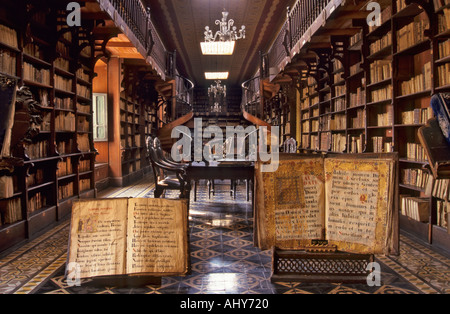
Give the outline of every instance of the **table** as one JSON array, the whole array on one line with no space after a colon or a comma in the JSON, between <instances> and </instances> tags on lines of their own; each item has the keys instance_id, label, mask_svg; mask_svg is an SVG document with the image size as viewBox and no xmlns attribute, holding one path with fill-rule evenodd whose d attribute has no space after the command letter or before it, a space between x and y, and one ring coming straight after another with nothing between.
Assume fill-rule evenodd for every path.
<instances>
[{"instance_id":1,"label":"table","mask_svg":"<svg viewBox=\"0 0 450 314\"><path fill-rule=\"evenodd\" d=\"M226 160L221 160L223 161L213 162L207 164L203 162L195 163L191 163L187 169L187 173L186 174L189 181L194 181L195 184L194 189L194 201L196 201L197 183L200 180L224 180L228 179L233 180L247 180L247 201L249 201L249 186L253 183L254 175L254 163L246 161ZM236 196L236 188L234 184L233 190L235 199Z\"/></svg>"}]
</instances>

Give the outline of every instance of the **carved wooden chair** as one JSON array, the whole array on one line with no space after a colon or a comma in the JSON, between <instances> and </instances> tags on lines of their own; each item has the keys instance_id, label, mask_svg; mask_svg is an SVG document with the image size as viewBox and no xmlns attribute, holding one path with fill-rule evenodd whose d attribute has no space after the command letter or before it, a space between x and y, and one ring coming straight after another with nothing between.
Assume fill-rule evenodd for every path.
<instances>
[{"instance_id":1,"label":"carved wooden chair","mask_svg":"<svg viewBox=\"0 0 450 314\"><path fill-rule=\"evenodd\" d=\"M168 164L164 160L159 157L156 149L154 146L154 140L152 137L148 137L146 141L147 149L153 172L155 184L154 198L160 198L165 190L180 190L180 198L188 198L190 193L190 185L186 177L186 172L185 167L182 167ZM174 175L169 175L170 172Z\"/></svg>"}]
</instances>

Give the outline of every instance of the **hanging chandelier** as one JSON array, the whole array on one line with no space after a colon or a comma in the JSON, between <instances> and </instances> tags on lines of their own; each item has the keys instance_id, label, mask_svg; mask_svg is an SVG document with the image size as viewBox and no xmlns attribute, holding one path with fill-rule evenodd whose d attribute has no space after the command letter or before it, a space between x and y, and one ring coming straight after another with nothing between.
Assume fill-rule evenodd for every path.
<instances>
[{"instance_id":1,"label":"hanging chandelier","mask_svg":"<svg viewBox=\"0 0 450 314\"><path fill-rule=\"evenodd\" d=\"M213 94L214 98L217 98L218 95L223 94L224 97L226 97L226 86L222 86L220 80L216 80L218 81L215 81L216 85L211 85L208 89L208 94L212 96Z\"/></svg>"},{"instance_id":2,"label":"hanging chandelier","mask_svg":"<svg viewBox=\"0 0 450 314\"><path fill-rule=\"evenodd\" d=\"M222 14L222 20L216 20L215 24L219 25L219 29L214 35L210 27L206 25L204 34L205 36L205 41L201 43L201 47L203 55L232 55L234 51L235 45L236 40L245 39L245 26L241 26L241 29L238 31L236 26L234 26L234 20L232 19L227 20L229 13L225 11Z\"/></svg>"}]
</instances>

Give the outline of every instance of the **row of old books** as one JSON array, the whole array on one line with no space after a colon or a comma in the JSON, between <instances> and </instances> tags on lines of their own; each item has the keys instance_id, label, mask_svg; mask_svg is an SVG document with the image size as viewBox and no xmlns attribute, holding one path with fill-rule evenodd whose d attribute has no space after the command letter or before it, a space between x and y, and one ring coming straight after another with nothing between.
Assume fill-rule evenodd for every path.
<instances>
[{"instance_id":1,"label":"row of old books","mask_svg":"<svg viewBox=\"0 0 450 314\"><path fill-rule=\"evenodd\" d=\"M31 159L37 159L44 158L48 157L48 152L49 144L48 140L43 140L38 142L27 145L27 156Z\"/></svg>"},{"instance_id":2,"label":"row of old books","mask_svg":"<svg viewBox=\"0 0 450 314\"><path fill-rule=\"evenodd\" d=\"M392 45L392 34L389 32L386 34L381 38L370 44L370 54L372 55L378 52L383 49L388 47Z\"/></svg>"},{"instance_id":3,"label":"row of old books","mask_svg":"<svg viewBox=\"0 0 450 314\"><path fill-rule=\"evenodd\" d=\"M331 146L332 136L331 132L324 132L320 134L320 150L324 151L328 151L329 150Z\"/></svg>"},{"instance_id":4,"label":"row of old books","mask_svg":"<svg viewBox=\"0 0 450 314\"><path fill-rule=\"evenodd\" d=\"M68 71L70 70L70 64L69 60L62 58L57 58L54 62L55 67L56 67L63 70Z\"/></svg>"},{"instance_id":5,"label":"row of old books","mask_svg":"<svg viewBox=\"0 0 450 314\"><path fill-rule=\"evenodd\" d=\"M417 187L421 189L425 189L432 178L430 174L427 172L421 169L413 168L409 168L405 169L401 169L401 174L400 179L402 183L408 185Z\"/></svg>"},{"instance_id":6,"label":"row of old books","mask_svg":"<svg viewBox=\"0 0 450 314\"><path fill-rule=\"evenodd\" d=\"M438 80L438 85L441 86L445 86L450 85L450 63L448 63L438 66L437 70Z\"/></svg>"},{"instance_id":7,"label":"row of old books","mask_svg":"<svg viewBox=\"0 0 450 314\"><path fill-rule=\"evenodd\" d=\"M34 173L30 173L26 178L26 185L27 187L31 187L39 185L43 183L44 183L45 176L44 173L44 169L40 168L38 168Z\"/></svg>"},{"instance_id":8,"label":"row of old books","mask_svg":"<svg viewBox=\"0 0 450 314\"><path fill-rule=\"evenodd\" d=\"M331 147L331 151L336 152L344 152L346 148L347 142L346 143L347 138L345 134L342 134L338 133L336 134L332 134Z\"/></svg>"},{"instance_id":9,"label":"row of old books","mask_svg":"<svg viewBox=\"0 0 450 314\"><path fill-rule=\"evenodd\" d=\"M430 211L430 199L428 198L413 197L408 195L400 195L400 206L402 215L406 216L414 220L426 223L429 221Z\"/></svg>"},{"instance_id":10,"label":"row of old books","mask_svg":"<svg viewBox=\"0 0 450 314\"><path fill-rule=\"evenodd\" d=\"M365 128L366 126L366 110L362 109L358 109L356 112L356 116L351 118L350 119L350 128Z\"/></svg>"},{"instance_id":11,"label":"row of old books","mask_svg":"<svg viewBox=\"0 0 450 314\"><path fill-rule=\"evenodd\" d=\"M390 100L392 99L392 85L390 85L371 91L371 100L372 102L376 102Z\"/></svg>"},{"instance_id":12,"label":"row of old books","mask_svg":"<svg viewBox=\"0 0 450 314\"><path fill-rule=\"evenodd\" d=\"M71 154L73 149L73 139L65 139L67 140L57 141L56 145L56 149L59 154L62 155Z\"/></svg>"},{"instance_id":13,"label":"row of old books","mask_svg":"<svg viewBox=\"0 0 450 314\"><path fill-rule=\"evenodd\" d=\"M83 68L81 68L77 70L76 75L79 78L85 81L89 82L90 78L89 74L86 73Z\"/></svg>"},{"instance_id":14,"label":"row of old books","mask_svg":"<svg viewBox=\"0 0 450 314\"><path fill-rule=\"evenodd\" d=\"M427 107L429 108L417 108L413 110L405 111L401 113L401 124L423 124L427 123L428 120L433 117L433 112L431 107Z\"/></svg>"},{"instance_id":15,"label":"row of old books","mask_svg":"<svg viewBox=\"0 0 450 314\"><path fill-rule=\"evenodd\" d=\"M370 64L370 79L372 84L375 83L391 78L392 74L392 62L388 60L377 60Z\"/></svg>"},{"instance_id":16,"label":"row of old books","mask_svg":"<svg viewBox=\"0 0 450 314\"><path fill-rule=\"evenodd\" d=\"M357 63L349 67L349 72L350 76L357 74L358 72L362 70L361 65L361 63Z\"/></svg>"},{"instance_id":17,"label":"row of old books","mask_svg":"<svg viewBox=\"0 0 450 314\"><path fill-rule=\"evenodd\" d=\"M55 117L55 129L58 133L58 131L67 132L75 132L76 128L75 123L75 114L71 112L59 112Z\"/></svg>"},{"instance_id":18,"label":"row of old books","mask_svg":"<svg viewBox=\"0 0 450 314\"><path fill-rule=\"evenodd\" d=\"M89 179L82 179L79 181L80 185L80 192L82 192L90 189L91 187L91 180Z\"/></svg>"},{"instance_id":19,"label":"row of old books","mask_svg":"<svg viewBox=\"0 0 450 314\"><path fill-rule=\"evenodd\" d=\"M338 85L334 87L335 95L334 93L335 97L336 97L340 96L345 95L346 91L346 86L344 85ZM330 96L331 98L331 95Z\"/></svg>"},{"instance_id":20,"label":"row of old books","mask_svg":"<svg viewBox=\"0 0 450 314\"><path fill-rule=\"evenodd\" d=\"M334 100L334 111L341 111L346 109L346 99L345 97L341 97Z\"/></svg>"},{"instance_id":21,"label":"row of old books","mask_svg":"<svg viewBox=\"0 0 450 314\"><path fill-rule=\"evenodd\" d=\"M49 112L47 112L42 114L42 121L39 127L40 131L43 132L50 132L51 130L51 113Z\"/></svg>"},{"instance_id":22,"label":"row of old books","mask_svg":"<svg viewBox=\"0 0 450 314\"><path fill-rule=\"evenodd\" d=\"M400 85L400 94L403 95L413 94L416 93L431 89L432 81L432 71L431 62L426 62L423 67L423 72L417 75L412 77L410 80L401 82Z\"/></svg>"},{"instance_id":23,"label":"row of old books","mask_svg":"<svg viewBox=\"0 0 450 314\"><path fill-rule=\"evenodd\" d=\"M309 133L310 131L310 125L309 121L304 121L302 124L302 132L305 133Z\"/></svg>"},{"instance_id":24,"label":"row of old books","mask_svg":"<svg viewBox=\"0 0 450 314\"><path fill-rule=\"evenodd\" d=\"M1 25L0 23L0 38L2 38L2 42L7 45L16 48L18 48L18 44L17 33L16 31L4 25Z\"/></svg>"},{"instance_id":25,"label":"row of old books","mask_svg":"<svg viewBox=\"0 0 450 314\"><path fill-rule=\"evenodd\" d=\"M19 198L13 198L15 199L1 200L0 203L0 215L1 213L0 225L5 224L12 224L19 221L23 219L22 216L22 212L21 199Z\"/></svg>"},{"instance_id":26,"label":"row of old books","mask_svg":"<svg viewBox=\"0 0 450 314\"><path fill-rule=\"evenodd\" d=\"M450 202L448 202L441 200L437 200L436 204L437 214L437 225L441 227L446 228L448 231L449 225L450 205Z\"/></svg>"},{"instance_id":27,"label":"row of old books","mask_svg":"<svg viewBox=\"0 0 450 314\"><path fill-rule=\"evenodd\" d=\"M302 143L301 145L303 149L308 149L310 146L310 139L309 135L302 134Z\"/></svg>"},{"instance_id":28,"label":"row of old books","mask_svg":"<svg viewBox=\"0 0 450 314\"><path fill-rule=\"evenodd\" d=\"M393 150L392 143L389 141L385 141L385 138L381 136L376 136L372 137L373 152L376 153L388 153L393 152Z\"/></svg>"},{"instance_id":29,"label":"row of old books","mask_svg":"<svg viewBox=\"0 0 450 314\"><path fill-rule=\"evenodd\" d=\"M350 101L349 108L355 107L357 106L364 105L366 102L366 92L364 88L360 87L359 86L356 90L356 93L350 93Z\"/></svg>"},{"instance_id":30,"label":"row of old books","mask_svg":"<svg viewBox=\"0 0 450 314\"><path fill-rule=\"evenodd\" d=\"M311 132L318 132L320 127L320 123L318 119L316 119L311 121Z\"/></svg>"},{"instance_id":31,"label":"row of old books","mask_svg":"<svg viewBox=\"0 0 450 314\"><path fill-rule=\"evenodd\" d=\"M73 174L73 172L72 159L69 157L64 159L58 163L57 172L57 174L56 172L57 177L62 177L68 175Z\"/></svg>"},{"instance_id":32,"label":"row of old books","mask_svg":"<svg viewBox=\"0 0 450 314\"><path fill-rule=\"evenodd\" d=\"M56 97L54 99L54 104L56 109L72 110L73 109L72 104L72 99L68 98L64 98Z\"/></svg>"},{"instance_id":33,"label":"row of old books","mask_svg":"<svg viewBox=\"0 0 450 314\"><path fill-rule=\"evenodd\" d=\"M420 161L427 161L427 157L423 148L420 144L414 143L406 143L407 151L407 153L406 158L411 160Z\"/></svg>"},{"instance_id":34,"label":"row of old books","mask_svg":"<svg viewBox=\"0 0 450 314\"><path fill-rule=\"evenodd\" d=\"M38 93L39 99L37 99L42 107L50 107L50 103L48 90L46 89L39 89Z\"/></svg>"},{"instance_id":35,"label":"row of old books","mask_svg":"<svg viewBox=\"0 0 450 314\"><path fill-rule=\"evenodd\" d=\"M350 47L358 43L362 40L363 36L363 34L362 30L358 32L354 35L350 37L350 41L349 42Z\"/></svg>"},{"instance_id":36,"label":"row of old books","mask_svg":"<svg viewBox=\"0 0 450 314\"><path fill-rule=\"evenodd\" d=\"M441 9L440 8L444 5L442 4L447 5L449 5L450 4L450 0L433 0L433 2L435 10Z\"/></svg>"},{"instance_id":37,"label":"row of old books","mask_svg":"<svg viewBox=\"0 0 450 314\"><path fill-rule=\"evenodd\" d=\"M41 68L43 69L39 69L35 67L31 64L27 62L23 62L23 77L24 79L43 84L50 85L50 71L47 69Z\"/></svg>"},{"instance_id":38,"label":"row of old books","mask_svg":"<svg viewBox=\"0 0 450 314\"><path fill-rule=\"evenodd\" d=\"M347 128L347 116L344 114L337 114L333 116L335 117L331 119L330 124L330 130L343 130Z\"/></svg>"},{"instance_id":39,"label":"row of old books","mask_svg":"<svg viewBox=\"0 0 450 314\"><path fill-rule=\"evenodd\" d=\"M91 89L88 87L77 83L77 95L88 99L91 99L92 95L91 94Z\"/></svg>"},{"instance_id":40,"label":"row of old books","mask_svg":"<svg viewBox=\"0 0 450 314\"><path fill-rule=\"evenodd\" d=\"M448 40L438 44L438 58L440 59L445 57L450 56L450 40Z\"/></svg>"},{"instance_id":41,"label":"row of old books","mask_svg":"<svg viewBox=\"0 0 450 314\"><path fill-rule=\"evenodd\" d=\"M389 104L386 108L386 112L377 114L377 126L392 126L393 122L393 107L390 105Z\"/></svg>"},{"instance_id":42,"label":"row of old books","mask_svg":"<svg viewBox=\"0 0 450 314\"><path fill-rule=\"evenodd\" d=\"M443 11L444 14L440 15L438 15L438 32L441 33L448 31L450 28L450 8L444 8Z\"/></svg>"},{"instance_id":43,"label":"row of old books","mask_svg":"<svg viewBox=\"0 0 450 314\"><path fill-rule=\"evenodd\" d=\"M23 52L28 55L32 56L36 58L40 58L40 48L38 45L31 43L26 45L23 48Z\"/></svg>"},{"instance_id":44,"label":"row of old books","mask_svg":"<svg viewBox=\"0 0 450 314\"><path fill-rule=\"evenodd\" d=\"M433 187L432 193L432 197L433 196L440 199L450 201L450 179L438 179L440 180L435 180Z\"/></svg>"},{"instance_id":45,"label":"row of old books","mask_svg":"<svg viewBox=\"0 0 450 314\"><path fill-rule=\"evenodd\" d=\"M47 196L42 192L38 192L28 200L28 212L31 213L32 213L47 206Z\"/></svg>"},{"instance_id":46,"label":"row of old books","mask_svg":"<svg viewBox=\"0 0 450 314\"><path fill-rule=\"evenodd\" d=\"M16 55L12 52L8 50L2 49L0 49L0 72L14 76L16 75Z\"/></svg>"},{"instance_id":47,"label":"row of old books","mask_svg":"<svg viewBox=\"0 0 450 314\"><path fill-rule=\"evenodd\" d=\"M67 78L62 77L58 75L55 75L54 78L54 87L57 89L64 90L62 91L67 91L71 92L72 90L72 80Z\"/></svg>"},{"instance_id":48,"label":"row of old books","mask_svg":"<svg viewBox=\"0 0 450 314\"><path fill-rule=\"evenodd\" d=\"M347 152L350 153L363 153L364 151L364 134L361 133L359 136L354 136L348 135L348 141Z\"/></svg>"},{"instance_id":49,"label":"row of old books","mask_svg":"<svg viewBox=\"0 0 450 314\"><path fill-rule=\"evenodd\" d=\"M59 185L58 188L58 199L61 200L71 197L74 195L74 184L73 182L69 182L69 183L63 185Z\"/></svg>"},{"instance_id":50,"label":"row of old books","mask_svg":"<svg viewBox=\"0 0 450 314\"><path fill-rule=\"evenodd\" d=\"M320 140L318 135L311 135L310 142L311 140L311 149L315 150L319 150L320 146L319 147L319 142Z\"/></svg>"},{"instance_id":51,"label":"row of old books","mask_svg":"<svg viewBox=\"0 0 450 314\"><path fill-rule=\"evenodd\" d=\"M77 112L89 114L91 113L91 106L88 104L77 103L76 108L77 108Z\"/></svg>"},{"instance_id":52,"label":"row of old books","mask_svg":"<svg viewBox=\"0 0 450 314\"><path fill-rule=\"evenodd\" d=\"M401 51L406 49L425 40L425 36L424 34L425 30L429 28L429 24L428 19L422 17L419 15L414 18L414 21L411 23L406 25L397 31L397 51Z\"/></svg>"},{"instance_id":53,"label":"row of old books","mask_svg":"<svg viewBox=\"0 0 450 314\"><path fill-rule=\"evenodd\" d=\"M91 169L91 161L89 160L81 160L79 164L79 171L82 172L90 171Z\"/></svg>"}]
</instances>

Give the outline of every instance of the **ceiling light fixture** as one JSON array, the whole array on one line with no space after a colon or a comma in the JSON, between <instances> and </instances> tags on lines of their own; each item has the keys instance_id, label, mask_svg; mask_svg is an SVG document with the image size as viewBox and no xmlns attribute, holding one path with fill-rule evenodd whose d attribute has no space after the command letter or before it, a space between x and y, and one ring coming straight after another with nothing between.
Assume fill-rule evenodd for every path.
<instances>
[{"instance_id":1,"label":"ceiling light fixture","mask_svg":"<svg viewBox=\"0 0 450 314\"><path fill-rule=\"evenodd\" d=\"M245 39L245 26L241 26L241 29L238 31L234 24L234 19L227 20L229 13L225 11L222 14L222 20L216 20L215 24L219 25L219 29L213 36L213 31L206 25L204 34L205 36L205 41L201 43L201 47L203 55L232 55L234 51L235 45L235 41L241 39Z\"/></svg>"},{"instance_id":2,"label":"ceiling light fixture","mask_svg":"<svg viewBox=\"0 0 450 314\"><path fill-rule=\"evenodd\" d=\"M208 80L227 80L229 76L229 72L205 72L205 78Z\"/></svg>"},{"instance_id":3,"label":"ceiling light fixture","mask_svg":"<svg viewBox=\"0 0 450 314\"><path fill-rule=\"evenodd\" d=\"M208 89L208 94L214 95L214 97L217 97L217 95L223 94L225 98L226 96L226 86L222 86L220 80L217 80L215 81L216 85L211 85Z\"/></svg>"}]
</instances>

